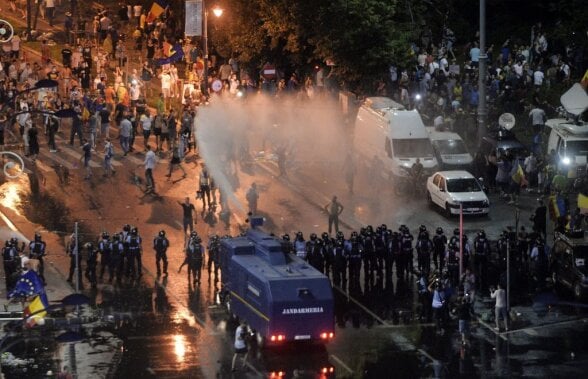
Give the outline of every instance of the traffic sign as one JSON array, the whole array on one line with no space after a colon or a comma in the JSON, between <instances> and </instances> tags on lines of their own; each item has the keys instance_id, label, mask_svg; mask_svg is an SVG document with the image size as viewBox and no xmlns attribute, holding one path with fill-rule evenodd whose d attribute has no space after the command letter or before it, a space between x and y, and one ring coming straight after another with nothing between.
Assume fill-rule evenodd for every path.
<instances>
[{"instance_id":1,"label":"traffic sign","mask_svg":"<svg viewBox=\"0 0 588 379\"><path fill-rule=\"evenodd\" d=\"M223 88L222 81L217 79L218 80L214 80L211 86L214 92L218 92Z\"/></svg>"}]
</instances>

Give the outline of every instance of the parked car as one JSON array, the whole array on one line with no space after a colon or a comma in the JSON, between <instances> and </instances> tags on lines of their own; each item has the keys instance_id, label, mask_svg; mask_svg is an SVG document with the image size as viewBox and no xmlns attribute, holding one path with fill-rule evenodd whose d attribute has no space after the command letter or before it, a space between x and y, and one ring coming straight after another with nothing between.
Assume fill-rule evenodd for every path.
<instances>
[{"instance_id":1,"label":"parked car","mask_svg":"<svg viewBox=\"0 0 588 379\"><path fill-rule=\"evenodd\" d=\"M438 131L431 127L427 127L432 145L438 162L441 169L446 170L461 170L472 171L473 156L468 151L464 142L461 137L457 133L446 131Z\"/></svg>"},{"instance_id":2,"label":"parked car","mask_svg":"<svg viewBox=\"0 0 588 379\"><path fill-rule=\"evenodd\" d=\"M466 171L441 171L435 173L427 179L427 197L430 203L443 209L448 217L455 215L460 213L461 206L464 214L477 214L484 215L489 213L490 202L479 181L470 173Z\"/></svg>"},{"instance_id":3,"label":"parked car","mask_svg":"<svg viewBox=\"0 0 588 379\"><path fill-rule=\"evenodd\" d=\"M588 240L584 238L583 232L580 236L571 236L560 233L556 233L555 240L550 259L551 274L554 285L558 286L562 286L572 290L574 295L578 300L585 299L588 294Z\"/></svg>"},{"instance_id":4,"label":"parked car","mask_svg":"<svg viewBox=\"0 0 588 379\"><path fill-rule=\"evenodd\" d=\"M512 157L526 157L530 154L528 148L515 137L514 133L503 128L501 128L488 136L482 138L481 150L484 155L488 155L492 151L496 151L497 157L499 158L507 152L505 151L510 151Z\"/></svg>"}]
</instances>

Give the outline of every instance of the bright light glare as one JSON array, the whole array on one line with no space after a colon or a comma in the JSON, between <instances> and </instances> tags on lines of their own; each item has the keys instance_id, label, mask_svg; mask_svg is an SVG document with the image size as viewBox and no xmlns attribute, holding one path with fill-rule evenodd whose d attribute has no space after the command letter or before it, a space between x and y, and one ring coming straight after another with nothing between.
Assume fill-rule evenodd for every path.
<instances>
[{"instance_id":1,"label":"bright light glare","mask_svg":"<svg viewBox=\"0 0 588 379\"><path fill-rule=\"evenodd\" d=\"M223 13L223 9L219 7L215 7L214 9L213 7L213 14L217 17L221 17Z\"/></svg>"},{"instance_id":2,"label":"bright light glare","mask_svg":"<svg viewBox=\"0 0 588 379\"><path fill-rule=\"evenodd\" d=\"M420 94L416 94L415 99L418 100L416 101L421 100L421 95Z\"/></svg>"},{"instance_id":3,"label":"bright light glare","mask_svg":"<svg viewBox=\"0 0 588 379\"><path fill-rule=\"evenodd\" d=\"M20 214L19 211L18 206L20 202L19 188L20 188L19 184L15 182L7 182L1 187L0 196L0 202L4 207L12 209L14 211L18 214Z\"/></svg>"},{"instance_id":4,"label":"bright light glare","mask_svg":"<svg viewBox=\"0 0 588 379\"><path fill-rule=\"evenodd\" d=\"M571 161L569 157L565 157L562 159L562 163L565 165L569 165L571 162Z\"/></svg>"},{"instance_id":5,"label":"bright light glare","mask_svg":"<svg viewBox=\"0 0 588 379\"><path fill-rule=\"evenodd\" d=\"M174 351L176 355L178 363L179 362L183 362L186 354L185 337L182 335L175 335L174 338Z\"/></svg>"}]
</instances>

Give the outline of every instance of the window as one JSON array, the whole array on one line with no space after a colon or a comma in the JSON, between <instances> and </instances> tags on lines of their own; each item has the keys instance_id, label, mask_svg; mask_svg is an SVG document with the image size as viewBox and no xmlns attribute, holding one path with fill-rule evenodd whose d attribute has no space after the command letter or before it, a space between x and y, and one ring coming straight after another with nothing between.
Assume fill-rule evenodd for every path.
<instances>
[{"instance_id":1,"label":"window","mask_svg":"<svg viewBox=\"0 0 588 379\"><path fill-rule=\"evenodd\" d=\"M422 158L427 157L433 157L434 155L431 143L428 138L417 138L415 139L394 139L392 142L392 147L394 152L394 156L398 158L405 158L418 157Z\"/></svg>"},{"instance_id":2,"label":"window","mask_svg":"<svg viewBox=\"0 0 588 379\"><path fill-rule=\"evenodd\" d=\"M482 190L478 183L476 179L472 178L460 178L458 179L452 179L447 181L447 186L448 192L455 193L480 192Z\"/></svg>"},{"instance_id":3,"label":"window","mask_svg":"<svg viewBox=\"0 0 588 379\"><path fill-rule=\"evenodd\" d=\"M441 177L439 181L439 188L440 190L444 190L445 188L445 178Z\"/></svg>"},{"instance_id":4,"label":"window","mask_svg":"<svg viewBox=\"0 0 588 379\"><path fill-rule=\"evenodd\" d=\"M467 150L463 141L457 139L455 140L437 140L433 142L439 154L445 155L458 154L468 154Z\"/></svg>"}]
</instances>

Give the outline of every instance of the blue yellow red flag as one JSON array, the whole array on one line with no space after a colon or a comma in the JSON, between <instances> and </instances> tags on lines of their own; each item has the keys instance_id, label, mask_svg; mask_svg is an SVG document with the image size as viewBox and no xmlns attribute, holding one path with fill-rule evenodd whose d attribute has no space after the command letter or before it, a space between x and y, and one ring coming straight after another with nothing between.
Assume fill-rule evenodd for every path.
<instances>
[{"instance_id":1,"label":"blue yellow red flag","mask_svg":"<svg viewBox=\"0 0 588 379\"><path fill-rule=\"evenodd\" d=\"M151 22L158 18L165 10L168 6L167 2L164 0L155 0L152 5L147 17L147 22Z\"/></svg>"}]
</instances>

